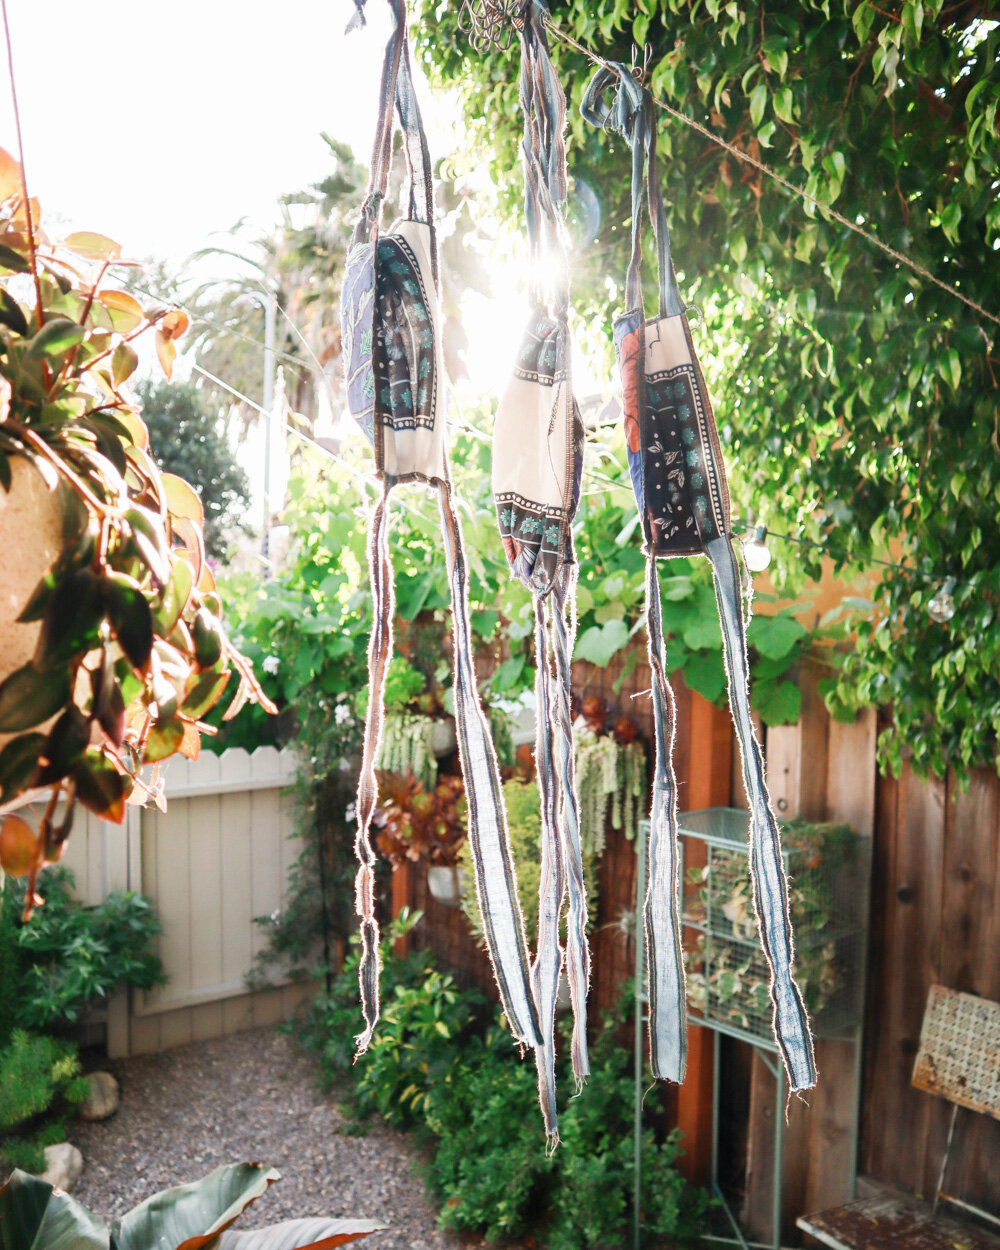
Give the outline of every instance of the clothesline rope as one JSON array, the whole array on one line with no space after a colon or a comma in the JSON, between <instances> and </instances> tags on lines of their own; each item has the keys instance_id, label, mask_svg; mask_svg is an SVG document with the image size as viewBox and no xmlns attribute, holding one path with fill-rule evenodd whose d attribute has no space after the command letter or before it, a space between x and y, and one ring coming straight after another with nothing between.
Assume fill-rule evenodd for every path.
<instances>
[{"instance_id":1,"label":"clothesline rope","mask_svg":"<svg viewBox=\"0 0 1000 1250\"><path fill-rule=\"evenodd\" d=\"M983 306L876 236L781 175L765 163L745 152L693 118L655 96L650 96L656 106L723 149L742 162L754 168L780 185L793 195L811 204L900 264L938 287L996 325L1000 326L1000 317ZM603 67L618 76L617 68L580 42L553 21L545 12L547 27L554 36L586 57L595 65Z\"/></svg>"}]
</instances>

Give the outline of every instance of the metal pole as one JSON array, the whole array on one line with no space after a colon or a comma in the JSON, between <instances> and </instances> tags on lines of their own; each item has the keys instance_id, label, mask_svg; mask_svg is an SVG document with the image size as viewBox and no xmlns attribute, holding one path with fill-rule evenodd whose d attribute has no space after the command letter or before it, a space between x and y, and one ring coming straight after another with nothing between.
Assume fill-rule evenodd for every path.
<instances>
[{"instance_id":1,"label":"metal pole","mask_svg":"<svg viewBox=\"0 0 1000 1250\"><path fill-rule=\"evenodd\" d=\"M783 1064L778 1060L776 1074L775 1135L773 1190L773 1233L772 1240L773 1250L781 1250L782 1219L783 1167L783 1145L785 1114L785 1074Z\"/></svg>"},{"instance_id":2,"label":"metal pole","mask_svg":"<svg viewBox=\"0 0 1000 1250\"><path fill-rule=\"evenodd\" d=\"M275 292L269 291L265 301L265 325L264 370L262 393L262 406L265 426L264 435L264 472L263 495L262 554L266 562L268 555L270 520L270 486L271 472L273 404L275 379L275 351L277 298Z\"/></svg>"},{"instance_id":3,"label":"metal pole","mask_svg":"<svg viewBox=\"0 0 1000 1250\"><path fill-rule=\"evenodd\" d=\"M646 890L646 839L649 830L640 826L636 839L636 849L635 966L634 1049L635 1077L634 1102L634 1147L633 1244L634 1250L640 1250L641 1234L642 1099L644 1066L644 1049L645 951L644 902Z\"/></svg>"}]
</instances>

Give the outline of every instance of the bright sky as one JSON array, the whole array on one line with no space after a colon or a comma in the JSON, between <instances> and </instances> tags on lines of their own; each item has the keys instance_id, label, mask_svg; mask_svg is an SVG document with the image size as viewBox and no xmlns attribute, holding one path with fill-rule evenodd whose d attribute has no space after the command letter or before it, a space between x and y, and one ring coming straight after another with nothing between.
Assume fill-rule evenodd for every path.
<instances>
[{"instance_id":1,"label":"bright sky","mask_svg":"<svg viewBox=\"0 0 1000 1250\"><path fill-rule=\"evenodd\" d=\"M263 225L273 220L276 198L319 180L329 167L320 131L350 142L365 165L374 129L374 108L383 47L388 30L388 5L370 2L368 28L345 37L344 29L354 10L353 0L248 0L237 6L227 0L174 0L166 5L144 0L7 0L30 191L68 228L93 228L120 241L127 256L161 258L176 263L245 216ZM0 144L14 153L17 149L5 66L0 87Z\"/></svg>"},{"instance_id":2,"label":"bright sky","mask_svg":"<svg viewBox=\"0 0 1000 1250\"><path fill-rule=\"evenodd\" d=\"M277 219L278 197L320 181L330 167L321 131L348 142L366 168L374 135L381 62L390 27L388 4L368 0L366 28L345 35L345 27L355 11L353 0L243 0L173 0L169 5L140 0L7 0L29 189L42 205L42 223L55 240L73 230L95 230L120 242L125 258L163 260L176 272L190 255L206 245L226 246L225 236L242 217L265 232ZM494 265L492 297L470 299L465 306L471 388L479 394L503 387L527 316L527 304L518 284L520 266ZM443 156L454 143L455 112L443 98L432 96L418 67L417 88L433 157ZM6 68L0 61L0 145L16 156L17 142ZM256 486L262 449L250 444L263 433L255 431L240 452ZM593 390L584 359L578 359L578 393ZM228 272L231 262L215 259L198 267L198 278L209 279L211 265ZM158 373L149 350L142 369ZM187 373L182 354L177 373Z\"/></svg>"}]
</instances>

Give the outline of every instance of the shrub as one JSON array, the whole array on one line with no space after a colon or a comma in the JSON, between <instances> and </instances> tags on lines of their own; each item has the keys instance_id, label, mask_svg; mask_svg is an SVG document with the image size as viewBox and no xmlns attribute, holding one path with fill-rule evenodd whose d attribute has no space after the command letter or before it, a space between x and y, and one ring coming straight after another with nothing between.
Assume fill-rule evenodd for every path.
<instances>
[{"instance_id":1,"label":"shrub","mask_svg":"<svg viewBox=\"0 0 1000 1250\"><path fill-rule=\"evenodd\" d=\"M0 1162L9 1167L19 1167L36 1173L44 1170L44 1146L64 1140L65 1122L72 1107L83 1101L89 1090L89 1081L81 1076L75 1046L48 1037L35 1035L16 1029L0 1053Z\"/></svg>"},{"instance_id":2,"label":"shrub","mask_svg":"<svg viewBox=\"0 0 1000 1250\"><path fill-rule=\"evenodd\" d=\"M9 959L12 972L9 990L5 985L3 1006L12 1024L31 1029L45 1029L75 1021L88 1002L106 997L120 983L146 989L165 982L162 964L153 946L161 926L148 900L130 891L114 891L101 905L83 907L71 894L74 882L70 871L58 869L45 871L39 876L38 891L45 902L25 925L16 921L24 905L24 883L8 877L3 890L0 929L0 967Z\"/></svg>"},{"instance_id":3,"label":"shrub","mask_svg":"<svg viewBox=\"0 0 1000 1250\"><path fill-rule=\"evenodd\" d=\"M389 934L383 950L383 1016L368 1054L352 1067L353 1035L359 1026L356 953L346 962L331 991L316 998L297 1037L323 1057L324 1081L347 1077L347 1093L355 1121L375 1110L396 1126L411 1127L427 1149L427 1181L441 1203L441 1227L484 1233L489 1240L533 1235L548 1250L580 1250L622 1244L631 1226L634 1176L633 1074L631 1054L616 1037L628 1003L605 1020L591 1050L592 1074L583 1096L569 1100L560 1113L561 1146L549 1157L538 1107L535 1068L530 1059L520 1060L503 1019L483 1022L484 997L458 989L450 975L435 969L430 953L394 955ZM678 1132L662 1136L662 1094L659 1087L644 1100L642 1222L647 1245L695 1236L707 1201L702 1193L688 1189L674 1165L681 1148Z\"/></svg>"}]
</instances>

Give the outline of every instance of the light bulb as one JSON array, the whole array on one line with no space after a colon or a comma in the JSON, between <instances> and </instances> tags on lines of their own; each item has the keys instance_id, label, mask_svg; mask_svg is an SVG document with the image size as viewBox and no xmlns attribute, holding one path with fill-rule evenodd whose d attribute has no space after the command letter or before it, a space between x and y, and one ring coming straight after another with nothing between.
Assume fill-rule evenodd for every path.
<instances>
[{"instance_id":1,"label":"light bulb","mask_svg":"<svg viewBox=\"0 0 1000 1250\"><path fill-rule=\"evenodd\" d=\"M765 543L767 532L767 527L763 525L757 525L754 529L752 538L743 545L744 558L749 569L753 572L758 573L764 571L770 563L771 554Z\"/></svg>"},{"instance_id":2,"label":"light bulb","mask_svg":"<svg viewBox=\"0 0 1000 1250\"><path fill-rule=\"evenodd\" d=\"M952 593L955 587L955 578L949 576L928 604L928 614L933 621L943 624L951 620L955 613L956 608Z\"/></svg>"}]
</instances>

